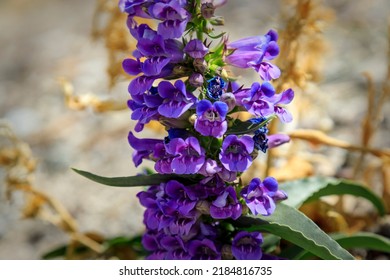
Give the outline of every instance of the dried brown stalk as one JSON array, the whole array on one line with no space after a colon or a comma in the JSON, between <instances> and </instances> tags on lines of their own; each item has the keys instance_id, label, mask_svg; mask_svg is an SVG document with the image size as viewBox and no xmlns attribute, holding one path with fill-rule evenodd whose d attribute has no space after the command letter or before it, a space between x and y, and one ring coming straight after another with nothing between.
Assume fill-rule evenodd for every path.
<instances>
[{"instance_id":1,"label":"dried brown stalk","mask_svg":"<svg viewBox=\"0 0 390 280\"><path fill-rule=\"evenodd\" d=\"M327 47L322 31L325 25L324 23L329 22L333 17L333 11L323 6L320 1L312 0L287 0L283 2L281 16L285 26L279 31L280 37L279 41L280 53L275 63L281 68L282 73L281 77L276 81L276 92L280 92L287 88L292 87L296 91L304 88L309 81L319 81L322 66L323 54ZM270 175L270 169L273 164L274 153L271 149L267 155L267 160L265 176ZM270 134L276 133L278 129L278 122L274 121L270 124L269 130ZM298 112L298 120L300 112Z\"/></svg>"},{"instance_id":2,"label":"dried brown stalk","mask_svg":"<svg viewBox=\"0 0 390 280\"><path fill-rule=\"evenodd\" d=\"M288 133L291 139L298 139L307 141L315 145L324 145L336 147L345 149L351 151L355 151L369 153L378 157L390 157L390 149L379 149L361 146L353 145L348 142L327 136L326 134L321 131L315 130L307 130L301 129L303 130L296 130L292 132Z\"/></svg>"},{"instance_id":3,"label":"dried brown stalk","mask_svg":"<svg viewBox=\"0 0 390 280\"><path fill-rule=\"evenodd\" d=\"M75 220L60 202L34 187L34 174L36 167L36 161L33 157L29 145L21 141L13 132L7 123L0 121L0 167L4 168L5 172L6 195L10 199L13 192L20 191L24 193L26 198L26 203L23 210L23 214L25 218L38 218L51 223L65 232L69 234L72 241L76 241L84 245L97 253L102 253L104 249L100 244L79 231Z\"/></svg>"},{"instance_id":4,"label":"dried brown stalk","mask_svg":"<svg viewBox=\"0 0 390 280\"><path fill-rule=\"evenodd\" d=\"M65 96L65 102L68 108L75 110L84 110L87 108L92 108L96 112L100 113L110 111L117 111L127 109L127 106L125 102L121 102L110 99L102 100L93 94L91 93L83 94L79 95L75 95L73 86L70 82L63 78L59 78L59 82L63 90L64 98Z\"/></svg>"}]
</instances>

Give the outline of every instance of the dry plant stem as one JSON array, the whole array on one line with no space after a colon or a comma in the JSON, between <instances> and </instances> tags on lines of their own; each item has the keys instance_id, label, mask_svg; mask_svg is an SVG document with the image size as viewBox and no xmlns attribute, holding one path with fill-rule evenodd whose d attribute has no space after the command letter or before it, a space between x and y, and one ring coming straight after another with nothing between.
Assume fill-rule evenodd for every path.
<instances>
[{"instance_id":1,"label":"dry plant stem","mask_svg":"<svg viewBox=\"0 0 390 280\"><path fill-rule=\"evenodd\" d=\"M283 74L278 81L276 88L276 92L281 92L286 85L291 84L295 86L301 86L301 77L296 74L298 52L300 51L300 39L304 34L304 29L312 12L313 6L312 0L298 0L295 7L295 14L286 20L286 28L280 32L280 55L278 60L277 58L277 63L282 71ZM272 149L268 151L267 156L265 172L264 176L269 176L271 167L273 166L274 153ZM279 122L273 121L269 127L269 134L271 135L277 133L277 129ZM291 5L285 5L289 7Z\"/></svg>"},{"instance_id":2,"label":"dry plant stem","mask_svg":"<svg viewBox=\"0 0 390 280\"><path fill-rule=\"evenodd\" d=\"M363 120L362 125L363 130L362 133L362 146L369 148L371 140L372 140L375 129L375 124L373 123L375 118L375 88L374 83L372 77L369 73L363 73L367 80L368 87L367 96L368 101L367 104L367 112ZM359 157L355 165L354 170L354 179L359 174L363 166L364 159L367 152L362 152Z\"/></svg>"},{"instance_id":3,"label":"dry plant stem","mask_svg":"<svg viewBox=\"0 0 390 280\"><path fill-rule=\"evenodd\" d=\"M104 250L103 246L98 243L87 236L79 232L77 227L77 223L64 206L60 202L41 191L33 187L33 175L35 171L36 164L31 154L31 150L27 144L18 139L7 123L0 122L0 136L10 142L9 147L1 147L0 152L0 165L6 170L6 194L9 199L13 191L20 191L24 193L26 197L31 199L26 204L24 210L24 216L27 218L40 218L51 223L64 231L70 235L72 241L76 241L84 245L97 253L102 253Z\"/></svg>"},{"instance_id":4,"label":"dry plant stem","mask_svg":"<svg viewBox=\"0 0 390 280\"><path fill-rule=\"evenodd\" d=\"M344 141L330 137L325 134L321 131L315 130L309 130L304 129L300 130L296 130L287 134L293 139L298 139L306 141L316 145L324 145L342 148L347 150L354 151L369 153L378 157L390 157L390 149L377 149L373 148L354 145Z\"/></svg>"},{"instance_id":5,"label":"dry plant stem","mask_svg":"<svg viewBox=\"0 0 390 280\"><path fill-rule=\"evenodd\" d=\"M74 89L72 84L64 78L59 78L58 80L63 90L63 93L65 98L65 102L68 108L75 110L84 110L90 107L96 112L100 113L110 111L118 111L123 110L128 108L125 102L120 102L109 99L107 100L102 100L97 97L93 94L89 93L88 94L76 95L74 93Z\"/></svg>"},{"instance_id":6,"label":"dry plant stem","mask_svg":"<svg viewBox=\"0 0 390 280\"><path fill-rule=\"evenodd\" d=\"M384 188L383 191L383 199L387 207L387 209L390 209L390 161L387 157L387 159L383 158L383 164L381 170L382 179Z\"/></svg>"},{"instance_id":7,"label":"dry plant stem","mask_svg":"<svg viewBox=\"0 0 390 280\"><path fill-rule=\"evenodd\" d=\"M286 26L285 30L280 32L280 57L285 58L282 60L277 60L279 66L284 74L280 78L278 83L276 87L276 92L280 92L284 84L288 83L292 76L293 69L295 68L298 44L298 39L301 34L302 29L304 25L304 21L301 17L301 6L305 6L310 4L310 0L299 0L296 6L296 11L295 15L291 18L287 20ZM272 150L268 150L267 156L265 172L264 177L269 176L271 166L273 166L273 161L274 155ZM269 134L271 135L277 133L277 121L275 120L269 125Z\"/></svg>"},{"instance_id":8,"label":"dry plant stem","mask_svg":"<svg viewBox=\"0 0 390 280\"><path fill-rule=\"evenodd\" d=\"M362 143L363 147L369 148L374 135L378 127L383 115L383 107L385 103L390 96L390 24L389 22L388 31L388 53L387 74L384 81L383 80L381 91L379 96L377 102L375 102L375 96L377 95L377 91L374 85L372 76L368 73L364 73L365 78L366 76L368 87L368 106L366 115L363 121L363 126ZM361 174L361 170L363 165L365 156L367 152L363 151L360 156L354 169L354 177L356 178L358 174Z\"/></svg>"}]
</instances>

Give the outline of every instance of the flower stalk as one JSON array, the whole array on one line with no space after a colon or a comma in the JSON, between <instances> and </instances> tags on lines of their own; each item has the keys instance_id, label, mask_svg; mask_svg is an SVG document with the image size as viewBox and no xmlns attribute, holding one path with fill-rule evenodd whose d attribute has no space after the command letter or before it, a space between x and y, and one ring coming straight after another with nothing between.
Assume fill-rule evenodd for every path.
<instances>
[{"instance_id":1,"label":"flower stalk","mask_svg":"<svg viewBox=\"0 0 390 280\"><path fill-rule=\"evenodd\" d=\"M294 99L294 92L290 89L278 94L271 83L280 76L280 69L270 62L279 54L277 31L271 30L264 35L248 37L231 43L223 33L215 35L213 25L223 25L223 18L214 15L216 9L227 1L209 0L170 0L160 1L138 0L119 0L119 8L128 15L127 25L131 34L137 41L137 47L132 54L134 58L123 60L123 69L130 75L139 75L129 83L130 98L128 105L132 112L131 118L136 121L135 132L141 132L146 124L152 121L159 121L166 127L167 135L162 139L143 139L130 132L128 139L130 146L134 149L133 160L137 167L145 160L152 160L157 173L179 175L174 179L152 186L138 194L139 201L145 207L144 222L146 229L142 242L145 248L151 252L147 259L262 259L264 255L261 250L263 240L261 232L249 232L231 223L246 214L270 216L276 208L276 202L287 198L287 194L278 189L278 183L275 178L254 178L248 186L243 186L240 177L249 168L260 152L266 153L268 149L276 147L289 141L289 136L278 134L270 135L267 126L276 116L283 122L291 122L292 116L284 107ZM246 68L256 70L262 82L254 82L249 88L239 84L227 71L227 67ZM156 19L158 28L154 29L145 24L138 24L136 17ZM247 111L253 116L247 121L236 120L233 114L238 111ZM200 180L190 184L180 180L180 175L191 176L196 174Z\"/></svg>"}]
</instances>

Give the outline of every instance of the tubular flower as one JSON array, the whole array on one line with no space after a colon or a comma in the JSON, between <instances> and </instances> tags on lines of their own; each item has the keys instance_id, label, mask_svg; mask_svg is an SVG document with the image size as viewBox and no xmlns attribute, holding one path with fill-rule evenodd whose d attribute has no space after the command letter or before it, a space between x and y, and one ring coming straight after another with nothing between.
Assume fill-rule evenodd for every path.
<instances>
[{"instance_id":1,"label":"tubular flower","mask_svg":"<svg viewBox=\"0 0 390 280\"><path fill-rule=\"evenodd\" d=\"M227 45L228 50L232 50L232 54L228 55L225 60L230 65L240 68L251 68L255 69L263 80L267 81L278 78L280 75L280 71L278 67L268 62L263 61L264 59L271 60L275 58L279 53L279 48L276 42L278 38L277 34L274 30L270 30L266 35L249 37L232 42Z\"/></svg>"},{"instance_id":2,"label":"tubular flower","mask_svg":"<svg viewBox=\"0 0 390 280\"><path fill-rule=\"evenodd\" d=\"M208 100L203 100L198 103L196 108L197 118L194 125L196 131L198 131L201 135L205 136L222 137L227 129L227 123L225 119L228 109L227 103L217 101L213 104Z\"/></svg>"},{"instance_id":3,"label":"tubular flower","mask_svg":"<svg viewBox=\"0 0 390 280\"><path fill-rule=\"evenodd\" d=\"M234 237L232 244L232 252L234 257L239 260L258 260L262 258L262 251L260 245L264 242L261 233L257 232L253 232L239 231Z\"/></svg>"},{"instance_id":4,"label":"tubular flower","mask_svg":"<svg viewBox=\"0 0 390 280\"><path fill-rule=\"evenodd\" d=\"M246 204L251 211L254 216L260 214L264 216L271 215L275 210L276 204L275 206L275 201L287 199L287 195L284 191L278 190L278 184L275 178L271 177L266 177L263 182L258 178L252 179L248 186L244 187L241 192L241 196L245 199Z\"/></svg>"},{"instance_id":5,"label":"tubular flower","mask_svg":"<svg viewBox=\"0 0 390 280\"><path fill-rule=\"evenodd\" d=\"M268 135L267 125L276 115L284 122L291 121L292 116L284 107L293 100L294 94L291 88L277 95L270 81L279 77L280 69L269 62L279 54L277 33L272 30L262 36L254 36L231 42L225 36L212 33L213 26L223 24L223 18L214 15L216 8L224 4L227 0L203 0L199 1L179 0L119 0L119 9L128 14L127 23L128 30L137 42L136 48L122 63L123 70L133 77L128 86L130 99L127 104L131 111L131 119L136 121L134 132L141 132L146 124L156 121L164 125L166 134L159 139L141 138L131 131L128 135L128 141L133 151L132 157L135 167L140 166L145 159L154 162L155 176L162 181L136 194L144 209L143 220L146 230L142 238L142 246L150 252L147 259L178 260L228 259L247 260L271 259L276 257L262 253L261 246L263 242L261 232L245 232L238 222L248 209L255 215L271 215L274 211L278 200L286 199L287 195L279 189L277 181L271 177L262 180L255 178L246 186L242 185L241 176L251 165L260 150L265 153L268 148L276 147L289 141L289 137L282 134ZM253 83L248 89L232 79L226 65L242 68L253 68L263 81ZM250 113L249 121L237 121L235 113L244 111ZM139 17L158 21L155 28L140 22ZM217 37L222 38L218 44L210 42ZM205 41L202 32L208 35ZM142 173L137 176L150 176Z\"/></svg>"},{"instance_id":6,"label":"tubular flower","mask_svg":"<svg viewBox=\"0 0 390 280\"><path fill-rule=\"evenodd\" d=\"M227 170L237 172L244 172L252 163L252 158L250 154L254 151L254 143L253 139L249 136L243 136L239 138L235 135L230 135L225 138L222 144L221 152L220 153L219 158L222 164Z\"/></svg>"}]
</instances>

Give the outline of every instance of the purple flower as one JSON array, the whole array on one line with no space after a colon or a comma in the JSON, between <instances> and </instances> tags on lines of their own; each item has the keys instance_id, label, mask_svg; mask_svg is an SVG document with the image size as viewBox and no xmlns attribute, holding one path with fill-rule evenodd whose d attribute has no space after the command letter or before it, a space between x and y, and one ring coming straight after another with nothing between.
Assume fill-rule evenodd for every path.
<instances>
[{"instance_id":1,"label":"purple flower","mask_svg":"<svg viewBox=\"0 0 390 280\"><path fill-rule=\"evenodd\" d=\"M161 246L167 251L166 259L169 260L190 260L191 258L181 237L177 236L171 236L167 235L162 238L160 242Z\"/></svg>"},{"instance_id":2,"label":"purple flower","mask_svg":"<svg viewBox=\"0 0 390 280\"><path fill-rule=\"evenodd\" d=\"M227 170L237 172L244 172L252 163L252 158L250 154L254 151L254 143L253 139L249 136L243 136L239 138L235 135L228 135L224 140L222 144L222 148L220 153L219 158L222 164Z\"/></svg>"},{"instance_id":3,"label":"purple flower","mask_svg":"<svg viewBox=\"0 0 390 280\"><path fill-rule=\"evenodd\" d=\"M133 154L133 161L136 167L140 165L141 164L143 159L148 159L153 152L157 144L163 142L162 140L154 139L140 139L135 137L132 132L129 132L128 137L128 141L131 147L135 150Z\"/></svg>"},{"instance_id":4,"label":"purple flower","mask_svg":"<svg viewBox=\"0 0 390 280\"><path fill-rule=\"evenodd\" d=\"M155 79L154 77L139 76L131 81L129 85L128 90L132 97L132 99L140 103L143 103L143 99L141 95L150 90L152 86Z\"/></svg>"},{"instance_id":5,"label":"purple flower","mask_svg":"<svg viewBox=\"0 0 390 280\"><path fill-rule=\"evenodd\" d=\"M197 172L200 174L201 174L205 176L212 176L218 172L222 170L221 169L218 165L216 161L211 159L206 159L205 163L203 165L199 171Z\"/></svg>"},{"instance_id":6,"label":"purple flower","mask_svg":"<svg viewBox=\"0 0 390 280\"><path fill-rule=\"evenodd\" d=\"M227 170L225 167L222 167L220 172L218 172L218 176L223 180L227 182L231 182L237 179L237 173L232 171Z\"/></svg>"},{"instance_id":7,"label":"purple flower","mask_svg":"<svg viewBox=\"0 0 390 280\"><path fill-rule=\"evenodd\" d=\"M236 193L233 187L229 186L226 190L213 201L210 207L210 214L212 218L219 219L224 219L231 218L235 220L241 216L242 211L241 204L238 202Z\"/></svg>"},{"instance_id":8,"label":"purple flower","mask_svg":"<svg viewBox=\"0 0 390 280\"><path fill-rule=\"evenodd\" d=\"M163 39L173 38L177 38L181 37L185 30L187 23L189 19L189 14L183 6L187 3L184 1L170 1L167 3L162 2L154 4L149 10L152 15L157 19L164 20L158 26L158 34L162 35Z\"/></svg>"},{"instance_id":9,"label":"purple flower","mask_svg":"<svg viewBox=\"0 0 390 280\"><path fill-rule=\"evenodd\" d=\"M172 202L173 201L174 201L176 212L177 210L180 214L184 216L189 214L191 210L193 210L196 204L196 200L192 200L188 197L186 187L182 184L175 180L171 180L166 183L165 188L165 192Z\"/></svg>"},{"instance_id":10,"label":"purple flower","mask_svg":"<svg viewBox=\"0 0 390 280\"><path fill-rule=\"evenodd\" d=\"M281 145L289 142L290 141L290 137L288 135L284 134L275 134L271 135L268 135L268 144L269 148L272 148L277 147Z\"/></svg>"},{"instance_id":11,"label":"purple flower","mask_svg":"<svg viewBox=\"0 0 390 280\"><path fill-rule=\"evenodd\" d=\"M264 81L268 81L279 78L281 73L280 69L276 66L271 63L262 61L263 62L258 65L254 65L254 69L258 72L260 76Z\"/></svg>"},{"instance_id":12,"label":"purple flower","mask_svg":"<svg viewBox=\"0 0 390 280\"><path fill-rule=\"evenodd\" d=\"M158 35L155 31L151 30L153 31L146 32L143 34L145 37L138 38L137 49L142 55L147 57L158 56L165 56L167 53L165 48L164 39L161 35Z\"/></svg>"},{"instance_id":13,"label":"purple flower","mask_svg":"<svg viewBox=\"0 0 390 280\"><path fill-rule=\"evenodd\" d=\"M166 148L165 144L160 143L156 145L153 155L154 158L158 159L154 167L157 172L161 174L169 174L173 172L171 165L174 158L173 155L171 155L166 152Z\"/></svg>"},{"instance_id":14,"label":"purple flower","mask_svg":"<svg viewBox=\"0 0 390 280\"><path fill-rule=\"evenodd\" d=\"M269 78L277 78L280 74L280 70L274 65L267 63L263 63L263 59L266 59L270 60L276 57L279 53L279 48L276 42L277 40L277 33L271 29L266 35L249 37L227 44L227 49L233 50L233 53L227 56L225 60L228 64L241 68L247 68L252 67L257 71L264 80L269 80Z\"/></svg>"},{"instance_id":15,"label":"purple flower","mask_svg":"<svg viewBox=\"0 0 390 280\"><path fill-rule=\"evenodd\" d=\"M249 95L246 97L241 99L243 106L247 109L249 113L253 114L256 116L266 116L270 115L274 113L274 107L273 102L269 101L269 98L271 98L275 95L275 91L272 85L268 82L264 82L261 86L259 83L253 83L250 90L250 91L245 92Z\"/></svg>"},{"instance_id":16,"label":"purple flower","mask_svg":"<svg viewBox=\"0 0 390 280\"><path fill-rule=\"evenodd\" d=\"M255 232L250 232L242 231L237 233L233 239L232 244L232 252L234 257L238 260L257 260L261 259L262 255L262 251L260 247L263 241L261 233Z\"/></svg>"},{"instance_id":17,"label":"purple flower","mask_svg":"<svg viewBox=\"0 0 390 280\"><path fill-rule=\"evenodd\" d=\"M287 90L270 98L269 101L273 103L274 105L274 111L281 121L285 123L293 121L292 120L292 116L290 112L288 111L283 107L280 105L290 104L294 97L294 91L291 89L287 89Z\"/></svg>"},{"instance_id":18,"label":"purple flower","mask_svg":"<svg viewBox=\"0 0 390 280\"><path fill-rule=\"evenodd\" d=\"M284 191L278 190L278 183L275 178L271 177L267 177L262 181L258 178L252 179L249 185L245 187L241 190L241 195L245 200L248 207L251 211L254 216L260 214L264 216L271 215L274 211L276 207L275 203L276 201L286 199L287 195Z\"/></svg>"},{"instance_id":19,"label":"purple flower","mask_svg":"<svg viewBox=\"0 0 390 280\"><path fill-rule=\"evenodd\" d=\"M162 184L158 185L149 187L146 191L142 191L137 194L137 196L141 204L142 205L147 208L151 208L156 209L158 208L156 201L157 197L163 190L164 185Z\"/></svg>"},{"instance_id":20,"label":"purple flower","mask_svg":"<svg viewBox=\"0 0 390 280\"><path fill-rule=\"evenodd\" d=\"M185 52L190 56L193 58L204 58L204 57L208 52L209 51L207 47L198 39L193 39L188 42L184 49L184 53Z\"/></svg>"},{"instance_id":21,"label":"purple flower","mask_svg":"<svg viewBox=\"0 0 390 280\"><path fill-rule=\"evenodd\" d=\"M198 172L203 165L205 161L205 153L204 149L200 145L198 139L194 137L190 137L186 139L178 138L172 139L166 146L166 151L174 157L171 164L172 169L174 173L179 174L193 174Z\"/></svg>"},{"instance_id":22,"label":"purple flower","mask_svg":"<svg viewBox=\"0 0 390 280\"><path fill-rule=\"evenodd\" d=\"M186 3L185 1L172 0L170 1L161 1L158 3L154 4L150 10L150 12L154 17L155 18L161 20L177 20L175 19L183 20L187 19L189 15L187 11L184 7Z\"/></svg>"},{"instance_id":23,"label":"purple flower","mask_svg":"<svg viewBox=\"0 0 390 280\"><path fill-rule=\"evenodd\" d=\"M180 20L167 20L158 24L158 34L159 34L165 39L174 38L178 38L182 36L185 30L187 23L186 19L182 21Z\"/></svg>"},{"instance_id":24,"label":"purple flower","mask_svg":"<svg viewBox=\"0 0 390 280\"><path fill-rule=\"evenodd\" d=\"M188 250L192 258L192 260L217 260L221 259L221 254L217 249L214 243L209 239L204 238L206 239L200 240L194 240L189 243Z\"/></svg>"},{"instance_id":25,"label":"purple flower","mask_svg":"<svg viewBox=\"0 0 390 280\"><path fill-rule=\"evenodd\" d=\"M213 104L208 100L201 100L197 105L196 110L197 118L194 125L196 131L198 131L201 135L206 136L212 136L218 138L223 136L227 129L227 122L225 119L228 109L228 107L226 103L218 101Z\"/></svg>"},{"instance_id":26,"label":"purple flower","mask_svg":"<svg viewBox=\"0 0 390 280\"><path fill-rule=\"evenodd\" d=\"M200 216L198 212L194 210L185 216L179 215L175 215L173 218L164 230L168 233L174 235L178 235L187 240L193 237L197 234L198 230L197 231L196 225L197 221Z\"/></svg>"},{"instance_id":27,"label":"purple flower","mask_svg":"<svg viewBox=\"0 0 390 280\"><path fill-rule=\"evenodd\" d=\"M178 79L173 86L169 81L163 81L159 83L158 88L159 95L164 99L163 103L159 106L158 111L161 115L170 118L177 118L187 111L190 107L194 105L196 98L191 92L187 91L184 82Z\"/></svg>"},{"instance_id":28,"label":"purple flower","mask_svg":"<svg viewBox=\"0 0 390 280\"><path fill-rule=\"evenodd\" d=\"M187 193L189 197L193 200L198 199L203 200L201 199L206 199L211 196L217 196L221 194L225 189L226 188L225 183L219 176L215 175L213 176L207 177L201 180L198 184L194 185L187 189Z\"/></svg>"},{"instance_id":29,"label":"purple flower","mask_svg":"<svg viewBox=\"0 0 390 280\"><path fill-rule=\"evenodd\" d=\"M138 121L134 129L137 133L143 130L145 124L149 123L152 120L158 120L160 116L157 110L157 108L151 108L147 106L144 104L136 102L133 100L128 100L128 106L133 112L131 116L132 121L133 120L137 120Z\"/></svg>"},{"instance_id":30,"label":"purple flower","mask_svg":"<svg viewBox=\"0 0 390 280\"><path fill-rule=\"evenodd\" d=\"M160 244L160 242L164 234L156 234L155 232L151 231L143 235L142 240L142 244L145 249L149 251L154 252L146 258L149 260L162 260L166 259L167 252Z\"/></svg>"},{"instance_id":31,"label":"purple flower","mask_svg":"<svg viewBox=\"0 0 390 280\"><path fill-rule=\"evenodd\" d=\"M137 60L131 59L125 59L122 64L122 66L125 72L130 75L137 75L142 72L143 72L145 76L150 77L154 76L159 77L163 71L165 66L167 66L171 59L165 56L154 56L149 58L142 62L138 59ZM170 71L170 66L164 69Z\"/></svg>"},{"instance_id":32,"label":"purple flower","mask_svg":"<svg viewBox=\"0 0 390 280\"><path fill-rule=\"evenodd\" d=\"M142 9L142 5L143 6L149 2L151 1L149 0L119 0L119 7L122 12L126 12L127 13L131 16L135 16L135 15L143 17L147 17L147 14L144 13Z\"/></svg>"}]
</instances>

